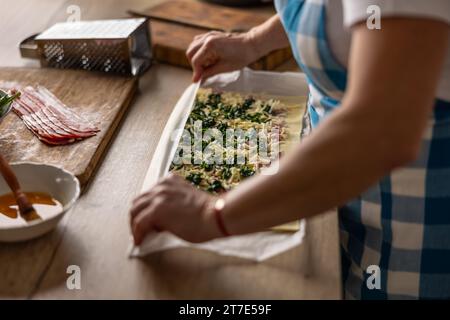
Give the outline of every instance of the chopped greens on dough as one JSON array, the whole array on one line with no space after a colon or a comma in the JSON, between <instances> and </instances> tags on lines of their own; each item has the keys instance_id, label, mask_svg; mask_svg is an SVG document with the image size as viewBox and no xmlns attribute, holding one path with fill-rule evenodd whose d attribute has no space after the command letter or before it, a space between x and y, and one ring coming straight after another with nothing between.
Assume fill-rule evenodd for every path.
<instances>
[{"instance_id":1,"label":"chopped greens on dough","mask_svg":"<svg viewBox=\"0 0 450 320\"><path fill-rule=\"evenodd\" d=\"M214 137L207 138L203 135L201 148L204 154L207 147L216 151L224 155L222 163L209 163L203 158L202 164L195 164L192 162L178 164L172 163L169 170L183 177L194 185L203 190L213 193L222 193L233 188L245 179L259 173L261 169L270 165L274 156L271 152L273 150L283 150L282 146L287 142L288 136L286 124L287 106L279 100L273 99L264 99L232 92L217 92L210 89L200 89L197 94L194 105L184 129L190 134L193 144L196 121L201 121L203 134L208 129L219 130L223 138L222 142L215 141ZM262 155L257 152L257 159L248 160L248 151L251 147L248 134L244 140L235 137L233 151L240 144L246 152L245 163L237 161L237 151L230 156L234 157L232 163L228 162L230 155L228 154L225 140L228 129L238 129L258 135L258 132L267 132L267 138L264 147L267 152ZM279 134L278 140L271 140L272 129L277 129ZM258 143L256 147L260 150L261 141L257 138ZM181 140L177 153L182 149ZM192 161L196 155L194 151L192 151ZM273 141L278 144L277 146L273 145ZM280 156L279 152L274 157ZM251 131L252 127L255 131Z\"/></svg>"}]
</instances>

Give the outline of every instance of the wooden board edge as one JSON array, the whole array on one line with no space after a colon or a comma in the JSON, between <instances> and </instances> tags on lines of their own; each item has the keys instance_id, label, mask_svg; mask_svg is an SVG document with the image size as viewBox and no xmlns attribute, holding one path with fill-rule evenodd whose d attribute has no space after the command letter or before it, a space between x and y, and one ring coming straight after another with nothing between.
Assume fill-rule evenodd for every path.
<instances>
[{"instance_id":1,"label":"wooden board edge","mask_svg":"<svg viewBox=\"0 0 450 320\"><path fill-rule=\"evenodd\" d=\"M110 126L107 133L104 138L100 143L97 148L90 160L83 173L76 175L80 183L81 191L83 194L87 189L92 177L101 164L107 152L106 151L109 147L117 133L117 129L119 126L126 113L130 107L137 91L139 82L137 78L134 78L133 84L129 93L126 99L123 103Z\"/></svg>"},{"instance_id":2,"label":"wooden board edge","mask_svg":"<svg viewBox=\"0 0 450 320\"><path fill-rule=\"evenodd\" d=\"M191 66L188 60L184 51L173 48L165 47L161 45L155 44L153 47L153 51L155 60L161 63L166 63L172 65L179 66L184 68L191 69ZM272 52L249 65L250 68L256 70L266 70L270 71L275 69L293 57L290 48L284 48Z\"/></svg>"}]
</instances>

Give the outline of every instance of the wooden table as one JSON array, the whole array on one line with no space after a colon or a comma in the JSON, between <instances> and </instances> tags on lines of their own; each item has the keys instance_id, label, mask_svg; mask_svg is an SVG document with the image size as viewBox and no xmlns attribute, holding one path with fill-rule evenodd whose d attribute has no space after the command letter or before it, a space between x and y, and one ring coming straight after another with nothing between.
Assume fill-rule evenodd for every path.
<instances>
[{"instance_id":1,"label":"wooden table","mask_svg":"<svg viewBox=\"0 0 450 320\"><path fill-rule=\"evenodd\" d=\"M335 299L341 297L337 223L336 213L331 213L309 220L304 244L263 263L257 263L190 249L180 249L154 254L144 259L128 259L126 254L129 243L128 211L131 200L138 194L146 171L166 121L178 98L190 82L191 73L187 70L165 65L154 65L150 71L143 76L140 82L140 92L129 111L91 184L75 206L64 218L56 230L38 239L29 242L16 244L0 244L0 298L25 298L40 299L53 298L76 299L82 298L167 299ZM37 66L34 62L20 58L17 46L22 39L68 17L67 8L71 5L78 5L81 9L81 19L95 19L125 17L127 8L140 9L158 1L152 0L31 0L4 0L1 4L9 10L0 20L0 28L3 32L0 38L0 66ZM68 290L66 286L68 264L81 267L81 290ZM284 68L290 69L293 65L288 63Z\"/></svg>"}]
</instances>

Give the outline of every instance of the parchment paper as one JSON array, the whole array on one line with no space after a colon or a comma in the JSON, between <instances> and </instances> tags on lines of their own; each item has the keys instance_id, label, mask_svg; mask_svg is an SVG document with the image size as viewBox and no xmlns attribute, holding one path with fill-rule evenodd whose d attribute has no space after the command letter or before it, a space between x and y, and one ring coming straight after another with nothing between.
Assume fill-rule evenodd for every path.
<instances>
[{"instance_id":1,"label":"parchment paper","mask_svg":"<svg viewBox=\"0 0 450 320\"><path fill-rule=\"evenodd\" d=\"M137 247L131 243L129 253L130 257L140 257L151 253L175 248L188 247L215 252L219 254L239 257L259 261L265 260L301 244L305 233L305 222L301 221L299 230L293 233L268 231L246 235L214 240L200 244L193 244L185 241L167 232L152 233L147 236L141 246ZM295 97L308 95L308 88L305 76L300 73L287 72L283 73L255 71L246 68L239 71L221 74L211 78L200 86L219 88L225 91L231 91ZM199 84L191 84L186 90L176 105L166 125L143 183L142 191L147 190L152 186L162 177L167 174L169 167L174 155L183 129L192 107Z\"/></svg>"}]
</instances>

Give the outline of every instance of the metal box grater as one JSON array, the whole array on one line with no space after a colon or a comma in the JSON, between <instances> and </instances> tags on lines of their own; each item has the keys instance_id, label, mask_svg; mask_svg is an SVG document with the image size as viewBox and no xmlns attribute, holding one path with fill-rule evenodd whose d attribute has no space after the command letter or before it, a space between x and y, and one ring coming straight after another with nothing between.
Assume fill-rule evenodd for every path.
<instances>
[{"instance_id":1,"label":"metal box grater","mask_svg":"<svg viewBox=\"0 0 450 320\"><path fill-rule=\"evenodd\" d=\"M104 20L57 23L42 33L27 38L20 45L21 57L36 58L40 60L41 66L45 67L79 69L98 71L127 75L139 75L151 65L152 55L150 34L146 18L132 19Z\"/></svg>"}]
</instances>

